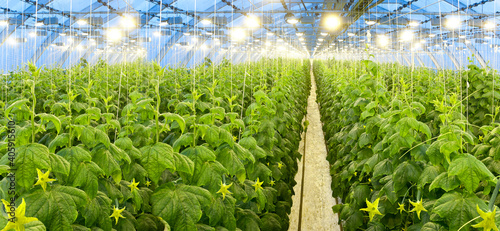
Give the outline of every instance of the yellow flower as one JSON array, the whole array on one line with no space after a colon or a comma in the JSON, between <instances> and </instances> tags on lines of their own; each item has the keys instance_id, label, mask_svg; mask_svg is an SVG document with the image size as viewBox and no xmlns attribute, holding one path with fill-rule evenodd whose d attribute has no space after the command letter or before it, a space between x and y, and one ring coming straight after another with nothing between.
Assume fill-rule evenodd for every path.
<instances>
[{"instance_id":1,"label":"yellow flower","mask_svg":"<svg viewBox=\"0 0 500 231\"><path fill-rule=\"evenodd\" d=\"M477 204L476 206L477 211L483 220L477 224L476 225L472 225L472 227L476 228L480 228L482 227L484 231L491 231L489 230L499 231L495 223L495 220L496 208L491 212L485 212L480 209L479 208Z\"/></svg>"},{"instance_id":2,"label":"yellow flower","mask_svg":"<svg viewBox=\"0 0 500 231\"><path fill-rule=\"evenodd\" d=\"M151 185L151 181L146 181L145 185L148 187Z\"/></svg>"},{"instance_id":3,"label":"yellow flower","mask_svg":"<svg viewBox=\"0 0 500 231\"><path fill-rule=\"evenodd\" d=\"M369 145L368 148L371 149L372 147L373 146Z\"/></svg>"},{"instance_id":4,"label":"yellow flower","mask_svg":"<svg viewBox=\"0 0 500 231\"><path fill-rule=\"evenodd\" d=\"M423 206L422 201L420 200L416 202L412 202L410 199L410 203L415 207L409 212L415 212L416 210L418 218L420 219L420 213L423 211L427 211Z\"/></svg>"},{"instance_id":5,"label":"yellow flower","mask_svg":"<svg viewBox=\"0 0 500 231\"><path fill-rule=\"evenodd\" d=\"M403 204L398 203L399 206L398 209L400 212L401 215L403 211L406 211L404 206L404 202Z\"/></svg>"},{"instance_id":6,"label":"yellow flower","mask_svg":"<svg viewBox=\"0 0 500 231\"><path fill-rule=\"evenodd\" d=\"M370 202L366 199L367 208L359 209L362 211L363 211L369 212L369 216L371 222L372 221L374 216L377 215L384 215L378 210L378 206L379 200L381 198L377 198L373 203Z\"/></svg>"},{"instance_id":7,"label":"yellow flower","mask_svg":"<svg viewBox=\"0 0 500 231\"><path fill-rule=\"evenodd\" d=\"M131 188L131 192L132 192L137 189L138 191L138 187L136 186L138 186L140 182L135 182L135 178L134 177L132 182L129 182L131 183L127 186Z\"/></svg>"},{"instance_id":8,"label":"yellow flower","mask_svg":"<svg viewBox=\"0 0 500 231\"><path fill-rule=\"evenodd\" d=\"M237 141L237 137L235 136L233 136L233 141Z\"/></svg>"},{"instance_id":9,"label":"yellow flower","mask_svg":"<svg viewBox=\"0 0 500 231\"><path fill-rule=\"evenodd\" d=\"M483 141L483 136L479 135L479 141Z\"/></svg>"},{"instance_id":10,"label":"yellow flower","mask_svg":"<svg viewBox=\"0 0 500 231\"><path fill-rule=\"evenodd\" d=\"M267 166L269 166L269 162L267 162Z\"/></svg>"},{"instance_id":11,"label":"yellow flower","mask_svg":"<svg viewBox=\"0 0 500 231\"><path fill-rule=\"evenodd\" d=\"M111 214L110 218L114 218L116 219L116 223L114 224L117 224L120 217L121 218L125 218L121 213L125 210L125 206L123 209L117 209L114 205L112 216Z\"/></svg>"},{"instance_id":12,"label":"yellow flower","mask_svg":"<svg viewBox=\"0 0 500 231\"><path fill-rule=\"evenodd\" d=\"M35 184L35 186L40 184L45 192L47 184L49 182L55 181L55 179L50 179L49 177L50 171L48 171L44 174L41 170L37 168L36 171L37 169L38 180Z\"/></svg>"},{"instance_id":13,"label":"yellow flower","mask_svg":"<svg viewBox=\"0 0 500 231\"><path fill-rule=\"evenodd\" d=\"M278 168L280 169L284 166L283 165L280 161L278 164Z\"/></svg>"},{"instance_id":14,"label":"yellow flower","mask_svg":"<svg viewBox=\"0 0 500 231\"><path fill-rule=\"evenodd\" d=\"M23 198L21 204L15 210L15 216L11 216L10 212L9 214L8 212L8 220L9 218L7 225L0 231L7 231L13 229L17 231L24 231L25 229L24 224L31 223L29 222L37 221L38 219L34 217L26 217L25 214L26 208L26 204L24 198ZM11 211L11 207L9 202L3 199L2 200L2 201L5 207L6 211Z\"/></svg>"},{"instance_id":15,"label":"yellow flower","mask_svg":"<svg viewBox=\"0 0 500 231\"><path fill-rule=\"evenodd\" d=\"M259 189L263 189L262 186L263 182L260 182L258 177L256 181L253 185L251 185L255 187L255 191L257 191Z\"/></svg>"},{"instance_id":16,"label":"yellow flower","mask_svg":"<svg viewBox=\"0 0 500 231\"><path fill-rule=\"evenodd\" d=\"M226 194L233 194L228 190L232 185L232 183L231 183L228 185L225 184L221 182L221 187L219 191L216 192L218 193L222 193L223 197L223 201L225 198Z\"/></svg>"},{"instance_id":17,"label":"yellow flower","mask_svg":"<svg viewBox=\"0 0 500 231\"><path fill-rule=\"evenodd\" d=\"M354 172L354 176L357 176L357 172Z\"/></svg>"},{"instance_id":18,"label":"yellow flower","mask_svg":"<svg viewBox=\"0 0 500 231\"><path fill-rule=\"evenodd\" d=\"M270 183L271 186L274 186L275 185L275 181L273 180L271 180Z\"/></svg>"},{"instance_id":19,"label":"yellow flower","mask_svg":"<svg viewBox=\"0 0 500 231\"><path fill-rule=\"evenodd\" d=\"M366 128L365 124L364 126L363 124L363 128Z\"/></svg>"}]
</instances>

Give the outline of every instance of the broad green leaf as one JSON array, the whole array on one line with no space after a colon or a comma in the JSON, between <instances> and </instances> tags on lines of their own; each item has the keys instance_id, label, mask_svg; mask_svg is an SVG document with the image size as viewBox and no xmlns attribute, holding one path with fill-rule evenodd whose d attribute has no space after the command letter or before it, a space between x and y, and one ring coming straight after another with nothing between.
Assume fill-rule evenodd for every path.
<instances>
[{"instance_id":1,"label":"broad green leaf","mask_svg":"<svg viewBox=\"0 0 500 231\"><path fill-rule=\"evenodd\" d=\"M423 188L427 183L430 183L434 181L436 177L443 172L443 169L441 167L437 166L430 165L425 168L420 176L418 184L419 188Z\"/></svg>"},{"instance_id":2,"label":"broad green leaf","mask_svg":"<svg viewBox=\"0 0 500 231\"><path fill-rule=\"evenodd\" d=\"M168 120L172 121L176 121L178 124L180 128L182 133L184 133L185 127L186 122L185 122L184 118L177 114L169 113L163 113L162 115L168 122Z\"/></svg>"},{"instance_id":3,"label":"broad green leaf","mask_svg":"<svg viewBox=\"0 0 500 231\"><path fill-rule=\"evenodd\" d=\"M175 141L173 145L173 149L175 152L179 152L182 147L193 145L194 137L193 133L186 133L184 134L183 134Z\"/></svg>"},{"instance_id":4,"label":"broad green leaf","mask_svg":"<svg viewBox=\"0 0 500 231\"><path fill-rule=\"evenodd\" d=\"M406 188L408 182L409 183L417 183L420 177L422 171L419 166L417 166L414 162L410 162L406 161L397 166L393 174L394 187L395 191L398 191L403 188Z\"/></svg>"},{"instance_id":5,"label":"broad green leaf","mask_svg":"<svg viewBox=\"0 0 500 231\"><path fill-rule=\"evenodd\" d=\"M4 112L5 118L10 118L9 115L12 110L12 109L17 108L19 109L24 105L29 102L29 99L20 99L11 104L6 108Z\"/></svg>"},{"instance_id":6,"label":"broad green leaf","mask_svg":"<svg viewBox=\"0 0 500 231\"><path fill-rule=\"evenodd\" d=\"M449 176L447 172L443 172L435 178L432 182L429 187L429 191L431 191L436 188L440 188L448 192L460 186L460 181L459 181L457 176Z\"/></svg>"},{"instance_id":7,"label":"broad green leaf","mask_svg":"<svg viewBox=\"0 0 500 231\"><path fill-rule=\"evenodd\" d=\"M219 224L230 230L236 230L236 220L234 216L235 204L236 200L230 195L226 195L225 199L219 196L220 197L213 198L208 209L207 208L206 213L209 218L209 223L211 226L215 226Z\"/></svg>"},{"instance_id":8,"label":"broad green leaf","mask_svg":"<svg viewBox=\"0 0 500 231\"><path fill-rule=\"evenodd\" d=\"M48 230L52 230L56 231L63 230L71 230L71 226L78 216L78 209L83 207L86 204L87 196L83 191L73 187L63 186L56 186L47 191L37 190L25 196L27 206L26 209L26 215L29 217L37 217L40 221L44 223Z\"/></svg>"},{"instance_id":9,"label":"broad green leaf","mask_svg":"<svg viewBox=\"0 0 500 231\"><path fill-rule=\"evenodd\" d=\"M49 154L49 150L46 146L35 143L30 144L21 146L16 149L17 154L14 162L17 168L16 175L16 182L21 186L29 190L33 185L37 175L36 169L47 170L51 170L50 159Z\"/></svg>"},{"instance_id":10,"label":"broad green leaf","mask_svg":"<svg viewBox=\"0 0 500 231\"><path fill-rule=\"evenodd\" d=\"M168 183L155 190L151 202L153 206L153 215L158 216L165 220L172 228L173 230L184 231L189 231L196 230L196 223L201 219L202 213L202 208L203 208L209 205L212 199L212 195L206 190L200 187L185 185L173 185L172 183Z\"/></svg>"},{"instance_id":11,"label":"broad green leaf","mask_svg":"<svg viewBox=\"0 0 500 231\"><path fill-rule=\"evenodd\" d=\"M237 208L236 213L237 223L237 227L242 230L249 231L257 231L261 230L260 227L261 225L262 227L262 223L259 217L252 210L246 209Z\"/></svg>"},{"instance_id":12,"label":"broad green leaf","mask_svg":"<svg viewBox=\"0 0 500 231\"><path fill-rule=\"evenodd\" d=\"M468 194L461 194L457 192L450 192L445 194L435 202L432 212L437 213L440 217L444 218L449 225L450 230L457 230L463 225L478 215L476 209L476 205L485 212L487 210L487 206L484 201L478 198L477 196ZM469 224L462 230L468 230L471 224Z\"/></svg>"},{"instance_id":13,"label":"broad green leaf","mask_svg":"<svg viewBox=\"0 0 500 231\"><path fill-rule=\"evenodd\" d=\"M469 192L473 193L478 186L480 181L489 181L493 180L494 176L486 167L484 164L475 157L469 154L464 154L455 159L451 162L447 173L451 176L457 175L461 182Z\"/></svg>"},{"instance_id":14,"label":"broad green leaf","mask_svg":"<svg viewBox=\"0 0 500 231\"><path fill-rule=\"evenodd\" d=\"M112 200L107 197L104 193L99 191L96 197L90 200L88 200L83 211L81 211L82 215L85 219L85 225L88 227L92 227L94 224L106 230L110 230L112 225L111 220L109 216L111 209Z\"/></svg>"},{"instance_id":15,"label":"broad green leaf","mask_svg":"<svg viewBox=\"0 0 500 231\"><path fill-rule=\"evenodd\" d=\"M43 121L52 122L54 125L56 129L57 133L59 133L61 129L61 122L58 117L57 117L54 115L43 113L39 114L37 114L42 120Z\"/></svg>"},{"instance_id":16,"label":"broad green leaf","mask_svg":"<svg viewBox=\"0 0 500 231\"><path fill-rule=\"evenodd\" d=\"M190 175L192 175L194 171L194 162L186 156L178 153L174 153L173 155L175 167L176 171L180 172L184 172Z\"/></svg>"},{"instance_id":17,"label":"broad green leaf","mask_svg":"<svg viewBox=\"0 0 500 231\"><path fill-rule=\"evenodd\" d=\"M173 151L172 147L167 144L163 143L157 143L153 145L141 148L142 155L141 162L148 173L149 178L155 183L157 184L159 179L161 175L166 169L170 169L171 171L175 171L175 160L173 156L174 151Z\"/></svg>"},{"instance_id":18,"label":"broad green leaf","mask_svg":"<svg viewBox=\"0 0 500 231\"><path fill-rule=\"evenodd\" d=\"M68 133L65 133L57 135L51 142L50 142L48 147L50 152L53 153L55 152L58 147L64 147L68 145L69 143L69 135Z\"/></svg>"},{"instance_id":19,"label":"broad green leaf","mask_svg":"<svg viewBox=\"0 0 500 231\"><path fill-rule=\"evenodd\" d=\"M114 181L118 184L121 180L122 176L121 168L118 162L114 157L110 151L106 149L107 148L103 145L99 145L93 149L91 153L92 157L92 161L98 165L104 172L105 175L113 177Z\"/></svg>"},{"instance_id":20,"label":"broad green leaf","mask_svg":"<svg viewBox=\"0 0 500 231\"><path fill-rule=\"evenodd\" d=\"M70 163L65 159L61 156L54 154L50 153L49 156L51 167L52 171L58 173L64 174L64 175L68 176L70 172Z\"/></svg>"},{"instance_id":21,"label":"broad green leaf","mask_svg":"<svg viewBox=\"0 0 500 231\"><path fill-rule=\"evenodd\" d=\"M217 151L217 161L223 165L228 171L230 175L233 175L237 177L240 183L242 183L246 178L246 172L244 164L241 161L238 157L233 150L231 150L227 145L226 148L219 148Z\"/></svg>"}]
</instances>

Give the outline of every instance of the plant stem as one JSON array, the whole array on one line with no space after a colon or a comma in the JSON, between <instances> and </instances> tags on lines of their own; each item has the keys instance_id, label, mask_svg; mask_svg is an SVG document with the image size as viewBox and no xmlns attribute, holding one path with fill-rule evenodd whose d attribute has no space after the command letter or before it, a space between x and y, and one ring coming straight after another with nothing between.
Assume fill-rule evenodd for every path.
<instances>
[{"instance_id":1,"label":"plant stem","mask_svg":"<svg viewBox=\"0 0 500 231\"><path fill-rule=\"evenodd\" d=\"M500 180L498 179L497 178L497 183L494 191L493 192L492 197L491 197L489 202L489 206L488 206L490 211L493 211L493 207L494 207L497 196L500 189Z\"/></svg>"}]
</instances>

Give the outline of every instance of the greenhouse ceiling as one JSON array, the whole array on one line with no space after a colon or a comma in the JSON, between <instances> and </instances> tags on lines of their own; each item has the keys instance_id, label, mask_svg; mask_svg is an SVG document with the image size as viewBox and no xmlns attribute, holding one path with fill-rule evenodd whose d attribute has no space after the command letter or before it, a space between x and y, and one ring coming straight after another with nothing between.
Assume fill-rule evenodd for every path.
<instances>
[{"instance_id":1,"label":"greenhouse ceiling","mask_svg":"<svg viewBox=\"0 0 500 231\"><path fill-rule=\"evenodd\" d=\"M177 64L190 65L198 63L207 57L215 61L228 58L235 62L247 60L254 60L267 56L323 57L333 54L360 53L370 45L374 52L387 54L393 52L420 52L428 55L432 67L441 66L435 60L434 52L439 51L448 56L452 66L459 67L463 61L448 51L465 51L478 58L479 65L486 65L489 56L482 51L494 53L499 49L497 31L498 27L497 16L500 10L500 1L485 0L338 0L141 0L4 0L0 4L0 47L2 54L0 69L9 70L18 65L30 61L40 65L71 65L82 58L92 61L103 59L113 62L131 61L140 58L157 61L164 65ZM422 65L428 60L419 60Z\"/></svg>"}]
</instances>

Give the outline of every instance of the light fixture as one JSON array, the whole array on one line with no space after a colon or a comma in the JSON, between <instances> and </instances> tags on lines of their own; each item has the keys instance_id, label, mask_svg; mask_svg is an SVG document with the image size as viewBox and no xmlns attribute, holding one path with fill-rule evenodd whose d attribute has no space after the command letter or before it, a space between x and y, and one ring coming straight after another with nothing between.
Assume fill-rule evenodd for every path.
<instances>
[{"instance_id":1,"label":"light fixture","mask_svg":"<svg viewBox=\"0 0 500 231\"><path fill-rule=\"evenodd\" d=\"M82 51L84 48L83 46L79 45L78 44L77 49L78 51Z\"/></svg>"},{"instance_id":2,"label":"light fixture","mask_svg":"<svg viewBox=\"0 0 500 231\"><path fill-rule=\"evenodd\" d=\"M319 42L323 42L325 40L321 38L318 39Z\"/></svg>"},{"instance_id":3,"label":"light fixture","mask_svg":"<svg viewBox=\"0 0 500 231\"><path fill-rule=\"evenodd\" d=\"M7 40L8 44L12 45L16 45L17 44L17 40L14 38L12 37Z\"/></svg>"},{"instance_id":4,"label":"light fixture","mask_svg":"<svg viewBox=\"0 0 500 231\"><path fill-rule=\"evenodd\" d=\"M421 39L420 42L421 43L423 44L427 42L425 39Z\"/></svg>"},{"instance_id":5,"label":"light fixture","mask_svg":"<svg viewBox=\"0 0 500 231\"><path fill-rule=\"evenodd\" d=\"M284 17L285 21L289 24L297 24L299 21L300 20L296 17L295 16L293 13L286 13L286 15Z\"/></svg>"},{"instance_id":6,"label":"light fixture","mask_svg":"<svg viewBox=\"0 0 500 231\"><path fill-rule=\"evenodd\" d=\"M208 48L208 46L204 45L203 44L200 48L203 50L207 50Z\"/></svg>"},{"instance_id":7,"label":"light fixture","mask_svg":"<svg viewBox=\"0 0 500 231\"><path fill-rule=\"evenodd\" d=\"M155 31L154 33L153 31L153 35L157 37L159 37L163 34L159 31Z\"/></svg>"},{"instance_id":8,"label":"light fixture","mask_svg":"<svg viewBox=\"0 0 500 231\"><path fill-rule=\"evenodd\" d=\"M245 22L248 27L255 28L259 27L260 25L259 19L255 16L248 16L245 21Z\"/></svg>"},{"instance_id":9,"label":"light fixture","mask_svg":"<svg viewBox=\"0 0 500 231\"><path fill-rule=\"evenodd\" d=\"M203 19L200 21L203 25L207 25L211 24L211 20L209 19L205 19L207 18Z\"/></svg>"},{"instance_id":10,"label":"light fixture","mask_svg":"<svg viewBox=\"0 0 500 231\"><path fill-rule=\"evenodd\" d=\"M29 32L29 36L32 37L36 37L37 33L33 31L31 32Z\"/></svg>"},{"instance_id":11,"label":"light fixture","mask_svg":"<svg viewBox=\"0 0 500 231\"><path fill-rule=\"evenodd\" d=\"M429 34L429 37L432 38L436 37L436 34Z\"/></svg>"},{"instance_id":12,"label":"light fixture","mask_svg":"<svg viewBox=\"0 0 500 231\"><path fill-rule=\"evenodd\" d=\"M72 43L74 41L73 38L69 38L68 37L67 42Z\"/></svg>"},{"instance_id":13,"label":"light fixture","mask_svg":"<svg viewBox=\"0 0 500 231\"><path fill-rule=\"evenodd\" d=\"M212 32L208 32L208 31L204 34L209 35L213 35L213 33Z\"/></svg>"},{"instance_id":14,"label":"light fixture","mask_svg":"<svg viewBox=\"0 0 500 231\"><path fill-rule=\"evenodd\" d=\"M411 27L416 27L420 25L420 23L416 21L410 21L408 25Z\"/></svg>"},{"instance_id":15,"label":"light fixture","mask_svg":"<svg viewBox=\"0 0 500 231\"><path fill-rule=\"evenodd\" d=\"M299 38L299 41L304 41L304 38Z\"/></svg>"},{"instance_id":16,"label":"light fixture","mask_svg":"<svg viewBox=\"0 0 500 231\"><path fill-rule=\"evenodd\" d=\"M240 41L245 39L246 35L245 30L237 28L231 31L231 38L236 41Z\"/></svg>"},{"instance_id":17,"label":"light fixture","mask_svg":"<svg viewBox=\"0 0 500 231\"><path fill-rule=\"evenodd\" d=\"M77 24L83 26L83 25L87 25L87 21L82 19L78 19L80 20L77 20Z\"/></svg>"},{"instance_id":18,"label":"light fixture","mask_svg":"<svg viewBox=\"0 0 500 231\"><path fill-rule=\"evenodd\" d=\"M376 24L376 21L372 20L369 20L365 21L367 25L371 25L369 26L374 25Z\"/></svg>"},{"instance_id":19,"label":"light fixture","mask_svg":"<svg viewBox=\"0 0 500 231\"><path fill-rule=\"evenodd\" d=\"M60 33L60 36L64 36L68 35L64 32Z\"/></svg>"},{"instance_id":20,"label":"light fixture","mask_svg":"<svg viewBox=\"0 0 500 231\"><path fill-rule=\"evenodd\" d=\"M107 38L112 41L117 41L121 40L122 36L122 32L120 30L116 29L111 29L107 31Z\"/></svg>"},{"instance_id":21,"label":"light fixture","mask_svg":"<svg viewBox=\"0 0 500 231\"><path fill-rule=\"evenodd\" d=\"M341 42L345 41L342 39L337 40L340 42Z\"/></svg>"},{"instance_id":22,"label":"light fixture","mask_svg":"<svg viewBox=\"0 0 500 231\"><path fill-rule=\"evenodd\" d=\"M84 32L82 32L82 36L88 36L88 33Z\"/></svg>"},{"instance_id":23,"label":"light fixture","mask_svg":"<svg viewBox=\"0 0 500 231\"><path fill-rule=\"evenodd\" d=\"M189 32L184 32L183 35L186 36L190 36L192 34Z\"/></svg>"},{"instance_id":24,"label":"light fixture","mask_svg":"<svg viewBox=\"0 0 500 231\"><path fill-rule=\"evenodd\" d=\"M465 39L467 37L464 35L460 35L459 38L461 39Z\"/></svg>"},{"instance_id":25,"label":"light fixture","mask_svg":"<svg viewBox=\"0 0 500 231\"><path fill-rule=\"evenodd\" d=\"M484 28L490 30L491 30L495 29L496 25L497 24L493 21L485 21L483 25Z\"/></svg>"},{"instance_id":26,"label":"light fixture","mask_svg":"<svg viewBox=\"0 0 500 231\"><path fill-rule=\"evenodd\" d=\"M484 39L488 39L488 40L493 38L490 36L485 36Z\"/></svg>"},{"instance_id":27,"label":"light fixture","mask_svg":"<svg viewBox=\"0 0 500 231\"><path fill-rule=\"evenodd\" d=\"M356 36L355 35L355 34L350 32L346 34L350 37Z\"/></svg>"},{"instance_id":28,"label":"light fixture","mask_svg":"<svg viewBox=\"0 0 500 231\"><path fill-rule=\"evenodd\" d=\"M469 44L471 42L469 40L465 40L464 42L465 44Z\"/></svg>"},{"instance_id":29,"label":"light fixture","mask_svg":"<svg viewBox=\"0 0 500 231\"><path fill-rule=\"evenodd\" d=\"M123 27L127 28L131 28L136 26L136 22L135 21L132 17L128 16L126 16L121 18L121 23Z\"/></svg>"},{"instance_id":30,"label":"light fixture","mask_svg":"<svg viewBox=\"0 0 500 231\"><path fill-rule=\"evenodd\" d=\"M37 26L43 26L44 25L43 21L37 21L35 24L35 26L39 27Z\"/></svg>"},{"instance_id":31,"label":"light fixture","mask_svg":"<svg viewBox=\"0 0 500 231\"><path fill-rule=\"evenodd\" d=\"M273 36L275 34L272 32L267 32L267 36Z\"/></svg>"},{"instance_id":32,"label":"light fixture","mask_svg":"<svg viewBox=\"0 0 500 231\"><path fill-rule=\"evenodd\" d=\"M413 39L414 35L412 31L406 30L402 32L400 36L400 39L403 41L411 41Z\"/></svg>"},{"instance_id":33,"label":"light fixture","mask_svg":"<svg viewBox=\"0 0 500 231\"><path fill-rule=\"evenodd\" d=\"M169 25L168 21L162 21L162 23L161 21L159 25L162 26L168 26Z\"/></svg>"},{"instance_id":34,"label":"light fixture","mask_svg":"<svg viewBox=\"0 0 500 231\"><path fill-rule=\"evenodd\" d=\"M0 26L8 26L8 21L6 20L0 20Z\"/></svg>"},{"instance_id":35,"label":"light fixture","mask_svg":"<svg viewBox=\"0 0 500 231\"><path fill-rule=\"evenodd\" d=\"M459 16L450 16L445 22L445 26L450 29L458 29L461 25L461 21Z\"/></svg>"},{"instance_id":36,"label":"light fixture","mask_svg":"<svg viewBox=\"0 0 500 231\"><path fill-rule=\"evenodd\" d=\"M277 42L283 42L283 39L279 38L278 40L277 38Z\"/></svg>"},{"instance_id":37,"label":"light fixture","mask_svg":"<svg viewBox=\"0 0 500 231\"><path fill-rule=\"evenodd\" d=\"M339 17L334 15L327 16L324 23L327 28L331 29L335 29L339 27L341 23L341 21Z\"/></svg>"},{"instance_id":38,"label":"light fixture","mask_svg":"<svg viewBox=\"0 0 500 231\"><path fill-rule=\"evenodd\" d=\"M198 41L198 38L194 37L190 40L192 40L194 42Z\"/></svg>"},{"instance_id":39,"label":"light fixture","mask_svg":"<svg viewBox=\"0 0 500 231\"><path fill-rule=\"evenodd\" d=\"M319 33L323 36L325 36L329 34L325 32L324 32Z\"/></svg>"},{"instance_id":40,"label":"light fixture","mask_svg":"<svg viewBox=\"0 0 500 231\"><path fill-rule=\"evenodd\" d=\"M305 34L302 32L297 32L296 35L299 36L303 36Z\"/></svg>"},{"instance_id":41,"label":"light fixture","mask_svg":"<svg viewBox=\"0 0 500 231\"><path fill-rule=\"evenodd\" d=\"M270 43L269 41L265 43L266 46L270 46L271 45L271 41Z\"/></svg>"}]
</instances>

